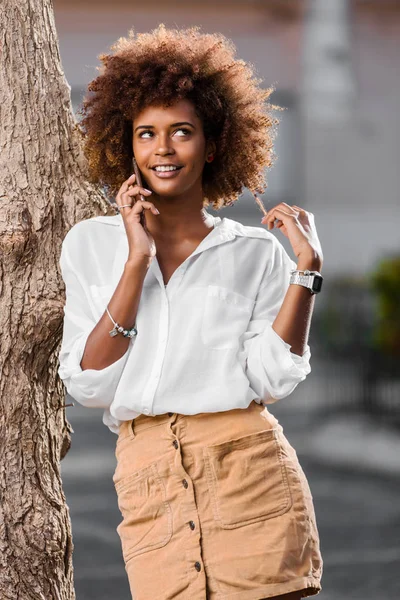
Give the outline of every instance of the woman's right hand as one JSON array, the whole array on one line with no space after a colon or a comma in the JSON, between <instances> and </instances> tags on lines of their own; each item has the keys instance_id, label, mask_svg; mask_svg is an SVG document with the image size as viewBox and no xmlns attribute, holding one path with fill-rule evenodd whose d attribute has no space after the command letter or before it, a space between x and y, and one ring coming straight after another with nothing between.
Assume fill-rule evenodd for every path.
<instances>
[{"instance_id":1,"label":"woman's right hand","mask_svg":"<svg viewBox=\"0 0 400 600\"><path fill-rule=\"evenodd\" d=\"M121 186L116 198L116 202L118 206L127 205L132 205L120 209L128 240L129 250L129 259L137 258L141 259L146 258L153 258L156 254L156 249L154 240L147 228L145 224L144 214L140 214L146 210L150 210L155 214L159 214L159 212L152 202L140 200L140 193L144 196L150 196L152 192L135 184L136 177L133 173ZM144 227L141 223L141 215L143 219Z\"/></svg>"}]
</instances>

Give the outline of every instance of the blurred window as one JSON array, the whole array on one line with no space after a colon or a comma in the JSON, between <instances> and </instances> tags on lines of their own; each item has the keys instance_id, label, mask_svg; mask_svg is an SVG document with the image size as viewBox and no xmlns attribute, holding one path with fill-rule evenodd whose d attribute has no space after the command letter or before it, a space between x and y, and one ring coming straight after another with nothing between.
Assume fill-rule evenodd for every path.
<instances>
[{"instance_id":1,"label":"blurred window","mask_svg":"<svg viewBox=\"0 0 400 600\"><path fill-rule=\"evenodd\" d=\"M298 204L301 200L301 162L300 125L297 97L296 92L281 90L277 90L270 97L270 103L286 108L284 111L276 111L276 115L280 120L274 145L276 157L274 165L267 174L268 189L261 199L268 201L269 207L283 201L289 204Z\"/></svg>"}]
</instances>

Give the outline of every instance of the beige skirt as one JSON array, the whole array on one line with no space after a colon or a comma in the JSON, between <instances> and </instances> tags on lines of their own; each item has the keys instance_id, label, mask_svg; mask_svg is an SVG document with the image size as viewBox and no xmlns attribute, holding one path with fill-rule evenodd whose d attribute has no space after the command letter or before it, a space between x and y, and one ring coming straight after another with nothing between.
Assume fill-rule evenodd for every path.
<instances>
[{"instance_id":1,"label":"beige skirt","mask_svg":"<svg viewBox=\"0 0 400 600\"><path fill-rule=\"evenodd\" d=\"M287 440L279 423L264 406L253 401L248 408L221 412L186 415L171 413L155 416L142 415L122 424L116 446L117 465L113 478L123 521L117 527L132 597L137 600L257 600L302 590L302 597L314 595L321 591L322 561L311 491L295 451Z\"/></svg>"}]
</instances>

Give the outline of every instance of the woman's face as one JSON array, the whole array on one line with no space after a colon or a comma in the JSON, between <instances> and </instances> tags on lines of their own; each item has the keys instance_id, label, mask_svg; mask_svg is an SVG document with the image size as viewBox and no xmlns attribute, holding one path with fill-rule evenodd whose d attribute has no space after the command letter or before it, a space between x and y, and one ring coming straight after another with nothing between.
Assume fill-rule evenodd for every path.
<instances>
[{"instance_id":1,"label":"woman's face","mask_svg":"<svg viewBox=\"0 0 400 600\"><path fill-rule=\"evenodd\" d=\"M156 194L160 196L179 196L190 191L201 190L202 173L207 155L210 150L214 150L214 145L206 143L202 123L195 111L193 103L188 100L181 100L171 107L149 106L135 116L133 123L133 151L139 168L143 176L143 185L148 187ZM171 166L171 170L160 169L159 166Z\"/></svg>"}]
</instances>

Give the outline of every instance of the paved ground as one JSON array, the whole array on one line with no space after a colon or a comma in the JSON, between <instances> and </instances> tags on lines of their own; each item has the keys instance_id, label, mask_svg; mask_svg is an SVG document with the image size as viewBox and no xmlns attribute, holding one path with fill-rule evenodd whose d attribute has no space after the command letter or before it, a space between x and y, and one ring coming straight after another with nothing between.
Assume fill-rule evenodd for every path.
<instances>
[{"instance_id":1,"label":"paved ground","mask_svg":"<svg viewBox=\"0 0 400 600\"><path fill-rule=\"evenodd\" d=\"M384 600L388 598L400 598L400 584L398 573L400 566L400 432L390 431L357 414L331 417L321 422L305 411L300 401L296 405L288 397L283 404L270 408L280 421L290 442L295 447L313 493L324 561L323 590L318 597L322 600ZM120 518L111 476L115 467L114 448L116 437L101 423L101 411L85 409L76 404L67 412L75 431L72 449L63 463L64 487L71 514L75 546L74 559L77 600L131 600L123 566L119 539L115 530Z\"/></svg>"}]
</instances>

